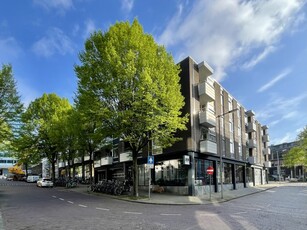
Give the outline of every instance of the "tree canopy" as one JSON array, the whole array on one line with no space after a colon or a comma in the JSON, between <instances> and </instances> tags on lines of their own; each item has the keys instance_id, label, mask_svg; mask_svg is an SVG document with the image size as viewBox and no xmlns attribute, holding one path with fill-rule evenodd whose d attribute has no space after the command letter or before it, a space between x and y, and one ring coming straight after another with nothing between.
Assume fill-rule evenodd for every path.
<instances>
[{"instance_id":1,"label":"tree canopy","mask_svg":"<svg viewBox=\"0 0 307 230\"><path fill-rule=\"evenodd\" d=\"M168 147L178 140L175 136L176 131L185 129L186 117L182 115L181 110L184 105L184 98L181 94L179 80L179 67L175 64L171 55L167 53L164 47L156 44L152 36L143 32L142 26L135 19L132 24L128 22L119 22L114 25L106 32L96 31L85 41L85 50L79 54L81 65L75 65L75 71L79 80L78 85L77 102L86 117L95 118L98 127L101 126L105 137L118 137L129 144L132 152L134 180L134 194L138 197L137 186L137 157L139 153L152 139L162 147Z\"/></svg>"},{"instance_id":2,"label":"tree canopy","mask_svg":"<svg viewBox=\"0 0 307 230\"><path fill-rule=\"evenodd\" d=\"M25 129L30 131L26 135L31 135L30 138L32 143L30 144L34 145L38 155L40 159L46 157L52 165L52 178L55 178L55 164L59 154L60 144L57 137L59 134L59 123L62 119L72 108L68 100L63 98L58 97L56 94L43 94L43 96L31 102L27 109L23 115L23 121L25 125ZM35 155L35 152L31 153Z\"/></svg>"},{"instance_id":3,"label":"tree canopy","mask_svg":"<svg viewBox=\"0 0 307 230\"><path fill-rule=\"evenodd\" d=\"M307 125L303 130L303 131L299 133L298 138L298 146L294 147L285 155L284 160L284 164L289 167L298 166L300 166L307 167Z\"/></svg>"},{"instance_id":4,"label":"tree canopy","mask_svg":"<svg viewBox=\"0 0 307 230\"><path fill-rule=\"evenodd\" d=\"M12 69L12 65L3 65L0 71L0 144L0 149L7 149L11 142L12 138L16 132L16 129L19 125L20 117L23 110L23 106L20 100L20 97L17 90L16 83L13 76Z\"/></svg>"}]
</instances>

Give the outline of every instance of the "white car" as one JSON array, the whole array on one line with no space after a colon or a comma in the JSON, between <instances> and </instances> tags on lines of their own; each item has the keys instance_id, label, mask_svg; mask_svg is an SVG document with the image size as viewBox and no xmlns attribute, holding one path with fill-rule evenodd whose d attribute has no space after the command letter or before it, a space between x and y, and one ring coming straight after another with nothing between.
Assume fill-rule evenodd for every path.
<instances>
[{"instance_id":1,"label":"white car","mask_svg":"<svg viewBox=\"0 0 307 230\"><path fill-rule=\"evenodd\" d=\"M40 187L51 187L52 189L53 185L53 181L52 183L51 179L44 178L40 178L37 182L37 186Z\"/></svg>"}]
</instances>

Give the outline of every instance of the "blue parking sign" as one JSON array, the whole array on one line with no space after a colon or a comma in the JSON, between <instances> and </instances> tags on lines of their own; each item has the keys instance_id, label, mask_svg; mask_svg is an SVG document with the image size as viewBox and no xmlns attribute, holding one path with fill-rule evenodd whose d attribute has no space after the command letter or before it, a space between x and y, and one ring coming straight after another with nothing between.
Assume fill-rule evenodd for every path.
<instances>
[{"instance_id":1,"label":"blue parking sign","mask_svg":"<svg viewBox=\"0 0 307 230\"><path fill-rule=\"evenodd\" d=\"M147 164L152 164L153 166L154 162L154 156L148 156L148 159Z\"/></svg>"}]
</instances>

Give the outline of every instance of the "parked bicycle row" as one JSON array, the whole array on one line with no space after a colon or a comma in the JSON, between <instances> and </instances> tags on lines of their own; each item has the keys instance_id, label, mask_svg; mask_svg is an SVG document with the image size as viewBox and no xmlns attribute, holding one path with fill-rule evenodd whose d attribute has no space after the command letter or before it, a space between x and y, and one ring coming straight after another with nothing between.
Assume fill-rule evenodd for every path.
<instances>
[{"instance_id":1,"label":"parked bicycle row","mask_svg":"<svg viewBox=\"0 0 307 230\"><path fill-rule=\"evenodd\" d=\"M122 181L116 180L102 180L97 183L93 183L90 188L92 190L90 191L104 193L114 195L118 195L129 194L131 190L131 182L130 182L127 180Z\"/></svg>"}]
</instances>

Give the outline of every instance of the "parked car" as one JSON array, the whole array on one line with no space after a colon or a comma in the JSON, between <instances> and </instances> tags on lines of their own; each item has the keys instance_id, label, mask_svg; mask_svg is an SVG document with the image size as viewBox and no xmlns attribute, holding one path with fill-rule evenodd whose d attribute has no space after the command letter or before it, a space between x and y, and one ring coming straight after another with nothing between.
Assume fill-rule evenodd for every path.
<instances>
[{"instance_id":1,"label":"parked car","mask_svg":"<svg viewBox=\"0 0 307 230\"><path fill-rule=\"evenodd\" d=\"M32 182L33 183L38 181L39 180L39 176L37 175L32 175L27 177L27 182L31 183Z\"/></svg>"},{"instance_id":2,"label":"parked car","mask_svg":"<svg viewBox=\"0 0 307 230\"><path fill-rule=\"evenodd\" d=\"M40 178L37 182L37 186L40 187L51 187L52 189L53 185L53 181L52 183L51 179L45 178Z\"/></svg>"}]
</instances>

